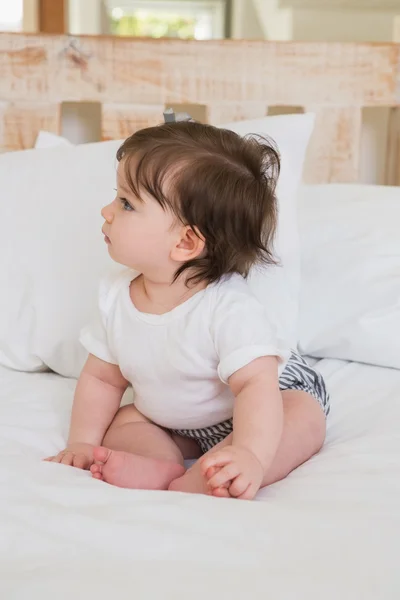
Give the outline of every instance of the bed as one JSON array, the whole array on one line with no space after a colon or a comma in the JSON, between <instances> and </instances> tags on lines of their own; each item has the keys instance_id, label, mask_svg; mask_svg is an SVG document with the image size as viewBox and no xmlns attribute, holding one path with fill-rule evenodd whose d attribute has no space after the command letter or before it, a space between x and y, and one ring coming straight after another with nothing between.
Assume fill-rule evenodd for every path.
<instances>
[{"instance_id":1,"label":"bed","mask_svg":"<svg viewBox=\"0 0 400 600\"><path fill-rule=\"evenodd\" d=\"M204 43L0 34L0 148L9 154L0 165L0 183L15 168L3 209L4 228L0 245L0 268L5 292L0 298L0 334L5 331L4 314L11 320L21 307L11 300L6 313L2 303L8 292L4 254L16 257L20 243L13 232L22 215L33 237L25 239L25 265L36 264L32 282L55 279L48 257L53 252L66 268L72 256L59 256L56 235L41 253L33 247L43 225L43 241L57 214L46 205L49 215L46 223L20 201L47 170L59 181L61 164L74 162L73 183L81 185L81 165L89 163L89 148L61 149L56 156L12 151L32 148L40 129L59 134L62 102L98 102L101 106L101 138L120 139L136 128L157 123L166 105L214 123L263 117L272 106L287 112L312 109L317 119L307 154L304 179L310 183L329 183L330 227L322 231L315 218L325 219L324 186L314 186L305 225L307 267L302 276L309 289L302 296L310 314L304 317L304 347L325 359L309 358L326 378L333 400L324 450L284 480L260 492L254 503L170 493L123 490L92 479L87 472L40 461L65 442L76 379L70 376L77 370L64 365L67 346L52 364L44 355L52 334L64 333L50 304L43 304L34 316L43 322L41 362L34 353L11 368L0 367L0 596L6 600L38 599L102 598L263 598L307 600L397 600L400 596L400 433L400 336L398 304L400 252L397 232L400 215L400 188L391 188L389 199L382 188L374 196L363 187L351 201L342 199L354 189L330 186L358 181L362 107L390 106L394 124L399 110L400 46L392 44L304 44L233 41ZM336 309L334 301L320 318L325 327L323 343L319 331L310 332L315 310L309 300L320 292L319 305L325 304L324 292L307 285L319 267L317 260L322 249L330 257L338 239L345 250L322 287L331 296L330 279L346 294L349 280L339 278L346 261L358 266L351 274L353 310L358 310L358 294L386 279L385 293L392 312L381 317L373 304L364 310L376 320L365 325L365 314L340 316L333 329L329 314ZM391 128L388 143L387 183L400 184L398 129ZM100 169L87 185L94 198L111 179ZM360 328L352 345L343 333L352 319ZM63 201L74 197L71 180L63 179ZM88 233L91 245L97 243L98 223ZM369 216L360 224L359 207L369 207ZM79 266L84 270L91 264L83 254ZM62 219L69 223L75 211L68 209ZM34 285L27 293L42 301ZM382 344L383 352L373 352L375 341ZM46 364L59 373L40 372ZM14 277L9 286L23 285ZM332 204L339 193L343 203ZM106 153L96 148L96 159ZM69 313L78 310L70 301ZM94 249L90 260L98 259Z\"/></svg>"},{"instance_id":2,"label":"bed","mask_svg":"<svg viewBox=\"0 0 400 600\"><path fill-rule=\"evenodd\" d=\"M233 501L217 502L210 498L121 490L93 480L88 473L40 462L50 442L59 443L66 433L75 381L52 374L23 374L1 369L0 426L1 454L0 466L1 596L6 599L95 598L201 598L205 595L214 598L272 597L276 599L397 599L399 595L399 558L400 439L398 425L400 417L400 371L334 360L321 360L317 366L327 378L334 400L326 445L321 453L286 479L261 492L257 502L250 505Z\"/></svg>"}]
</instances>

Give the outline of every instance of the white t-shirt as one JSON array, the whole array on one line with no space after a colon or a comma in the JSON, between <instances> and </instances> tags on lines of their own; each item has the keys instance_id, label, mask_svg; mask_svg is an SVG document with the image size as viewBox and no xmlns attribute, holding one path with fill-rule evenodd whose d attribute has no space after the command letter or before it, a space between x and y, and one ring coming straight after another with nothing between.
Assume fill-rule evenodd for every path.
<instances>
[{"instance_id":1,"label":"white t-shirt","mask_svg":"<svg viewBox=\"0 0 400 600\"><path fill-rule=\"evenodd\" d=\"M280 359L279 369L281 373L290 355L290 350L280 345L264 308L252 294L245 280L239 275L229 276L197 293L188 300L167 313L160 315L141 313L134 305L130 297L130 283L138 275L134 271L126 270L104 281L100 286L99 313L92 323L81 333L81 342L88 352L107 362L118 365L124 377L132 384L135 395L135 405L141 413L158 425L173 429L195 429L214 425L232 417L233 413L234 397L227 383L232 374L258 357L275 355Z\"/></svg>"}]
</instances>

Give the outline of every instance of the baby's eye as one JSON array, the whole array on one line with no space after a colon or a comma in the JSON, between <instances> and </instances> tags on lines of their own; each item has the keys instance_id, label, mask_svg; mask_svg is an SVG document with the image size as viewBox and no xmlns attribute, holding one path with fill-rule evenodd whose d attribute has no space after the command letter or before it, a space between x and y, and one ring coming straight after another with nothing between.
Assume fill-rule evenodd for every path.
<instances>
[{"instance_id":1,"label":"baby's eye","mask_svg":"<svg viewBox=\"0 0 400 600\"><path fill-rule=\"evenodd\" d=\"M119 199L124 210L128 211L132 211L134 210L130 203L125 199L127 198L122 198L120 197Z\"/></svg>"}]
</instances>

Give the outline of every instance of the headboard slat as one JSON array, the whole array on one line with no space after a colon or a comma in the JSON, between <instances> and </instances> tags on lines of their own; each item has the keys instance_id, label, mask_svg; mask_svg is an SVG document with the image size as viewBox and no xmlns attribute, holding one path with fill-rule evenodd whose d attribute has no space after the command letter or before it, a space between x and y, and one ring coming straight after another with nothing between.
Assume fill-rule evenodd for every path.
<instances>
[{"instance_id":1,"label":"headboard slat","mask_svg":"<svg viewBox=\"0 0 400 600\"><path fill-rule=\"evenodd\" d=\"M341 108L308 106L307 110L316 113L316 122L314 132L311 139L307 154L304 175L304 180L308 183L331 183L335 182L350 183L359 181L362 114L361 108Z\"/></svg>"},{"instance_id":2,"label":"headboard slat","mask_svg":"<svg viewBox=\"0 0 400 600\"><path fill-rule=\"evenodd\" d=\"M40 130L45 130L56 134L60 133L61 113L61 105L57 103L47 104L48 103L12 102L0 102L0 152L24 149L33 147L37 136Z\"/></svg>"},{"instance_id":3,"label":"headboard slat","mask_svg":"<svg viewBox=\"0 0 400 600\"><path fill-rule=\"evenodd\" d=\"M395 107L390 110L388 126L388 138L387 159L385 177L385 183L388 185L400 186L400 107Z\"/></svg>"},{"instance_id":4,"label":"headboard slat","mask_svg":"<svg viewBox=\"0 0 400 600\"><path fill-rule=\"evenodd\" d=\"M143 128L158 124L163 121L163 112L164 108L163 104L146 106L147 105L115 104L102 104L102 119L101 128L103 140L120 139L124 139L136 131Z\"/></svg>"}]
</instances>

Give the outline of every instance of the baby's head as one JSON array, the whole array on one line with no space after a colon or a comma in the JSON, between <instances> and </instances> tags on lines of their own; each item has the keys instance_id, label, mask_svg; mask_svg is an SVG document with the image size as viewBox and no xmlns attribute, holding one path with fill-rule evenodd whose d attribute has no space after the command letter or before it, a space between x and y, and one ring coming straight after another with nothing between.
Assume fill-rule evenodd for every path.
<instances>
[{"instance_id":1,"label":"baby's head","mask_svg":"<svg viewBox=\"0 0 400 600\"><path fill-rule=\"evenodd\" d=\"M255 263L274 264L272 245L277 223L277 206L275 192L280 163L277 151L271 143L264 138L242 137L230 131L203 124L185 121L165 124L140 130L127 139L117 152L118 170L117 195L113 202L102 210L102 214L106 222L103 230L109 243L109 253L114 260L139 271L154 281L172 281L182 275L190 282L212 283L229 273L238 273L245 277Z\"/></svg>"}]
</instances>

